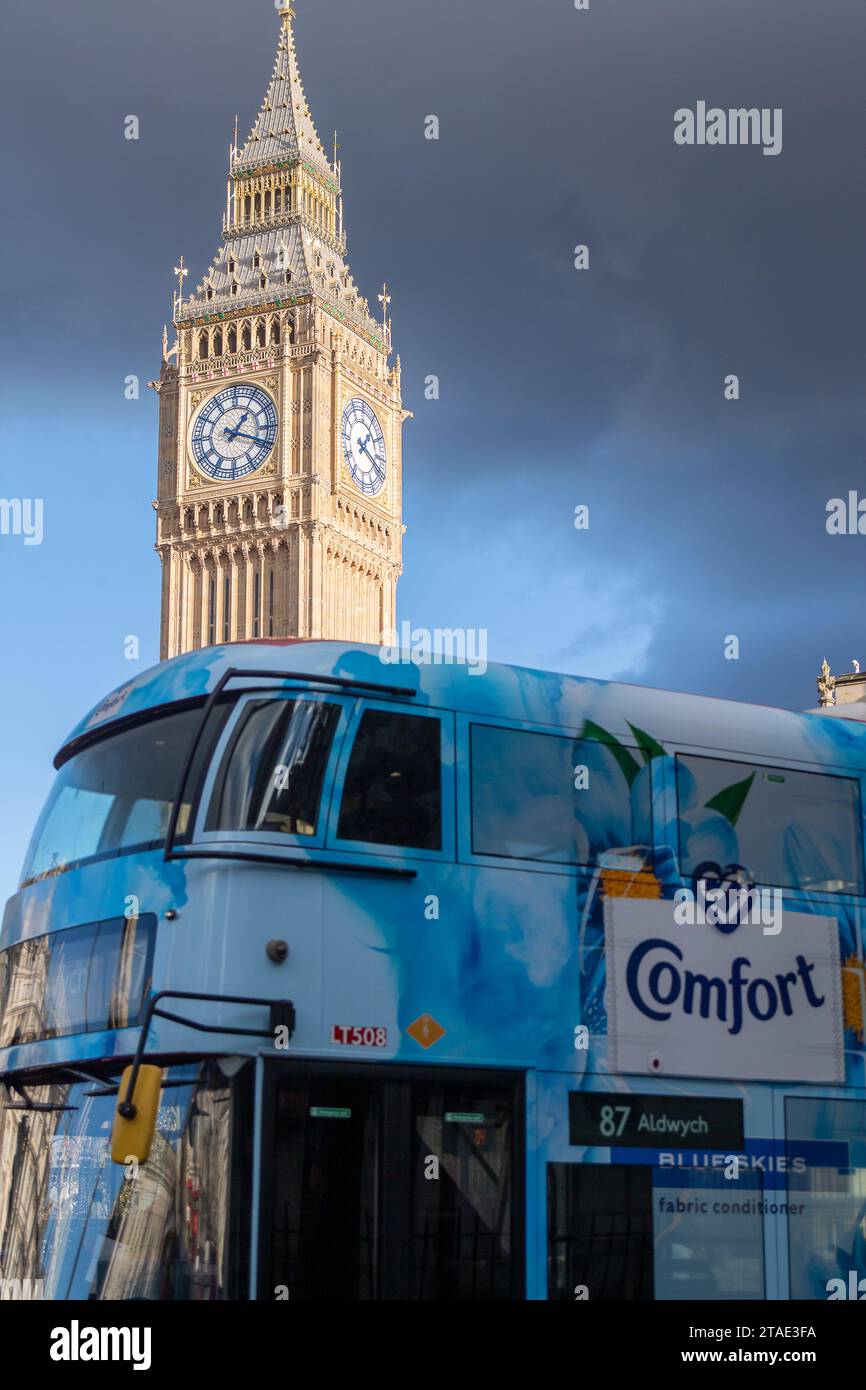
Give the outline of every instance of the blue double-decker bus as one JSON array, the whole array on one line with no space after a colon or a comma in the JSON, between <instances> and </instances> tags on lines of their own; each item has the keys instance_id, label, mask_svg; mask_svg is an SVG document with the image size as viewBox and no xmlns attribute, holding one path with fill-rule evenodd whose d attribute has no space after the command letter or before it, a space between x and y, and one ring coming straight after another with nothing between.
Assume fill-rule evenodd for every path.
<instances>
[{"instance_id":1,"label":"blue double-decker bus","mask_svg":"<svg viewBox=\"0 0 866 1390\"><path fill-rule=\"evenodd\" d=\"M6 906L0 950L0 1296L111 1300L325 1299L778 1300L852 1297L866 1275L866 1126L863 819L866 731L860 723L504 666L418 665L384 649L318 642L257 642L211 647L173 659L129 681L80 722L56 757L57 778L31 840L19 890Z\"/></svg>"}]
</instances>

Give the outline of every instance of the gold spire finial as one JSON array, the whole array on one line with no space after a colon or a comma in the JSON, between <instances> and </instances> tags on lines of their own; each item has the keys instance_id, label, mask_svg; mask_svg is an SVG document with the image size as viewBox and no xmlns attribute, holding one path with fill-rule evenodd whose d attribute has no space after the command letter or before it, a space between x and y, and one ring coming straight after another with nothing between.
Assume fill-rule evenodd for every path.
<instances>
[{"instance_id":1,"label":"gold spire finial","mask_svg":"<svg viewBox=\"0 0 866 1390\"><path fill-rule=\"evenodd\" d=\"M295 10L290 0L275 0L276 7L281 18L282 24L284 28L288 29L295 16Z\"/></svg>"}]
</instances>

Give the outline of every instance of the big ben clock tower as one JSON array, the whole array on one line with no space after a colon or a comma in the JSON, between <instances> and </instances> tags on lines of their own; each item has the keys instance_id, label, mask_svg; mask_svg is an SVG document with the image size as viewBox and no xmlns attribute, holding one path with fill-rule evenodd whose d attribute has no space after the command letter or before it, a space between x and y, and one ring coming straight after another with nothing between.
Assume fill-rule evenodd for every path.
<instances>
[{"instance_id":1,"label":"big ben clock tower","mask_svg":"<svg viewBox=\"0 0 866 1390\"><path fill-rule=\"evenodd\" d=\"M382 287L382 323L375 319L347 268L339 159L329 160L316 132L301 83L292 28L293 8L282 3L275 67L261 108L246 145L232 144L221 247L201 283L186 296L183 259L176 268L180 287L175 296L173 347L164 333L160 394L157 544L162 566L161 658L222 641L293 636L377 643L396 623L396 583L401 572L402 408L399 357L392 368L388 288Z\"/></svg>"}]
</instances>

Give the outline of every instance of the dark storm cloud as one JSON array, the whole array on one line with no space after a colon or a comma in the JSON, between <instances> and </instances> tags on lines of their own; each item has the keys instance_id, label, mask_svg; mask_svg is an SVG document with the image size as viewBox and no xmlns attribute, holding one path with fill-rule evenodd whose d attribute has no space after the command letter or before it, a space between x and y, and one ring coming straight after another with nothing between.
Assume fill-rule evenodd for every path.
<instances>
[{"instance_id":1,"label":"dark storm cloud","mask_svg":"<svg viewBox=\"0 0 866 1390\"><path fill-rule=\"evenodd\" d=\"M476 559L460 581L509 654L496 591L515 560L503 551L504 534L523 552L526 628L545 632L533 648L522 632L510 649L584 670L604 652L603 634L623 604L644 639L640 659L621 668L647 682L795 704L811 703L815 670L825 651L836 666L859 654L866 538L829 538L823 529L826 499L865 484L864 431L863 136L866 112L862 65L866 13L860 0L595 0L579 14L569 0L368 0L298 0L296 29L304 83L323 143L340 128L350 263L370 301L388 277L407 404L416 414L406 436L407 577L401 594L418 610L437 586L439 565L460 539ZM218 244L227 151L235 110L248 130L270 69L277 23L267 0L151 0L145 7L90 0L46 7L8 0L4 9L7 169L16 204L4 247L8 314L4 371L28 390L28 360L62 363L67 387L85 391L121 355L144 377L156 374L160 327L170 311L171 268L182 251L197 281ZM674 110L696 104L783 108L784 151L769 159L757 148L678 148L673 142ZM576 613L570 585L587 574L594 613ZM569 521L576 502L591 505L591 531L578 537ZM721 383L730 371L740 375L742 400L726 404ZM741 636L741 662L721 658L726 634ZM142 140L121 139L126 114L141 116ZM590 245L591 271L574 271L573 247ZM441 401L424 401L427 374L441 377ZM440 117L441 140L422 139L427 114Z\"/></svg>"}]
</instances>

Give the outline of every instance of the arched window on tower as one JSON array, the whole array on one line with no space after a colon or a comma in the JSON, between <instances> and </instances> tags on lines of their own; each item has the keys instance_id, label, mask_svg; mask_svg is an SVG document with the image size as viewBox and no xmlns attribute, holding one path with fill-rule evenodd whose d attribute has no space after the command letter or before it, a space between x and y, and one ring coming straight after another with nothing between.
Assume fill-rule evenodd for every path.
<instances>
[{"instance_id":1,"label":"arched window on tower","mask_svg":"<svg viewBox=\"0 0 866 1390\"><path fill-rule=\"evenodd\" d=\"M246 195L244 199L244 219L245 223L249 223L251 219L252 200L250 195Z\"/></svg>"},{"instance_id":2,"label":"arched window on tower","mask_svg":"<svg viewBox=\"0 0 866 1390\"><path fill-rule=\"evenodd\" d=\"M199 335L198 344L198 356L199 360L205 360L208 356L208 334L206 330L202 330Z\"/></svg>"},{"instance_id":3,"label":"arched window on tower","mask_svg":"<svg viewBox=\"0 0 866 1390\"><path fill-rule=\"evenodd\" d=\"M272 567L269 572L268 587L268 636L271 637L275 636L274 629L274 572Z\"/></svg>"},{"instance_id":4,"label":"arched window on tower","mask_svg":"<svg viewBox=\"0 0 866 1390\"><path fill-rule=\"evenodd\" d=\"M270 339L272 345L280 345L280 326L279 319L275 317L271 321Z\"/></svg>"},{"instance_id":5,"label":"arched window on tower","mask_svg":"<svg viewBox=\"0 0 866 1390\"><path fill-rule=\"evenodd\" d=\"M264 290L267 286L267 277L263 272L260 277L259 284L260 289Z\"/></svg>"},{"instance_id":6,"label":"arched window on tower","mask_svg":"<svg viewBox=\"0 0 866 1390\"><path fill-rule=\"evenodd\" d=\"M242 330L242 349L247 351L251 349L252 343L251 325L249 321L245 321Z\"/></svg>"},{"instance_id":7,"label":"arched window on tower","mask_svg":"<svg viewBox=\"0 0 866 1390\"><path fill-rule=\"evenodd\" d=\"M266 330L264 320L260 320L257 325L256 343L258 347L266 347Z\"/></svg>"},{"instance_id":8,"label":"arched window on tower","mask_svg":"<svg viewBox=\"0 0 866 1390\"><path fill-rule=\"evenodd\" d=\"M277 188L274 193L274 210L275 214L279 214L281 212L282 192L280 188Z\"/></svg>"},{"instance_id":9,"label":"arched window on tower","mask_svg":"<svg viewBox=\"0 0 866 1390\"><path fill-rule=\"evenodd\" d=\"M224 578L223 613L223 629L222 638L223 642L229 642L230 638L231 583L231 576L227 572Z\"/></svg>"},{"instance_id":10,"label":"arched window on tower","mask_svg":"<svg viewBox=\"0 0 866 1390\"><path fill-rule=\"evenodd\" d=\"M215 356L222 356L223 352L223 334L222 329L217 329L214 335L214 341L213 352Z\"/></svg>"},{"instance_id":11,"label":"arched window on tower","mask_svg":"<svg viewBox=\"0 0 866 1390\"><path fill-rule=\"evenodd\" d=\"M237 351L237 329L236 325L230 325L228 332L228 353L234 353Z\"/></svg>"},{"instance_id":12,"label":"arched window on tower","mask_svg":"<svg viewBox=\"0 0 866 1390\"><path fill-rule=\"evenodd\" d=\"M259 269L261 264L261 256L259 252L260 251L256 251L253 258L253 269Z\"/></svg>"}]
</instances>

